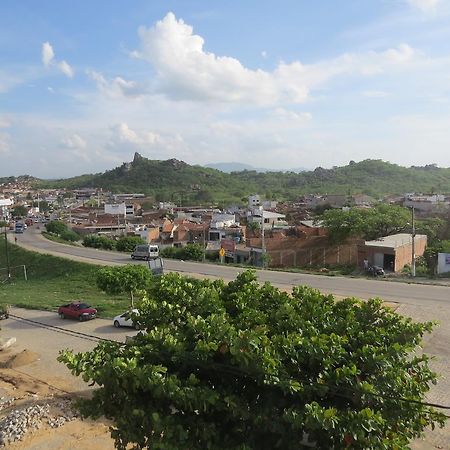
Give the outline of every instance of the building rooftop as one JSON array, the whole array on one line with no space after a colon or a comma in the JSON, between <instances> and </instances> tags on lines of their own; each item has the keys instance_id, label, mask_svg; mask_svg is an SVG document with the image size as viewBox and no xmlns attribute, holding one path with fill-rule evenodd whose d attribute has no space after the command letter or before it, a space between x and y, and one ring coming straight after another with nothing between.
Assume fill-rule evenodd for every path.
<instances>
[{"instance_id":1,"label":"building rooftop","mask_svg":"<svg viewBox=\"0 0 450 450\"><path fill-rule=\"evenodd\" d=\"M411 234L407 233L400 233L398 234L392 235L373 240L364 242L366 246L375 247L393 248L397 248L406 245L410 245L412 241ZM416 234L415 239L426 239L427 237L426 235Z\"/></svg>"}]
</instances>

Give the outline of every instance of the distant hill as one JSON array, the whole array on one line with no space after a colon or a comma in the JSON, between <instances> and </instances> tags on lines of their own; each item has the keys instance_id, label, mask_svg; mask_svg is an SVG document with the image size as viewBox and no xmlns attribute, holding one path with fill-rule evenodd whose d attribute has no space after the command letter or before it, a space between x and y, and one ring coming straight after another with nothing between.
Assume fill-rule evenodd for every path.
<instances>
[{"instance_id":1,"label":"distant hill","mask_svg":"<svg viewBox=\"0 0 450 450\"><path fill-rule=\"evenodd\" d=\"M265 173L271 171L271 169L265 168L260 168L252 166L248 164L241 163L235 162L220 162L218 163L214 163L208 164L204 167L212 168L227 173L246 171L253 171ZM293 172L297 173L302 172L308 170L304 168L292 168L288 169L280 170L280 172Z\"/></svg>"},{"instance_id":2,"label":"distant hill","mask_svg":"<svg viewBox=\"0 0 450 450\"><path fill-rule=\"evenodd\" d=\"M65 187L69 188L98 187L115 192L141 192L154 197L156 201L167 200L176 200L185 203L224 203L241 201L243 197L253 193L258 193L265 198L294 199L305 193L349 194L364 193L376 198L388 194L402 194L406 192L450 192L450 168L439 168L434 165L407 168L379 160L352 161L349 165L327 169L319 167L314 170L299 173L291 172L260 172L245 170L229 174L212 168L190 165L182 161L172 159L164 161L147 159L136 153L132 162L127 163L106 172L52 181L39 181L41 187Z\"/></svg>"}]
</instances>

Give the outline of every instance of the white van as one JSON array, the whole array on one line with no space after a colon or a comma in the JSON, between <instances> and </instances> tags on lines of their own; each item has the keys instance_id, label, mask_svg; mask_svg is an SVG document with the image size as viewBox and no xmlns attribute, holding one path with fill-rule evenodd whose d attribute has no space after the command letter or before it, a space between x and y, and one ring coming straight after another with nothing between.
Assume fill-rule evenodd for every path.
<instances>
[{"instance_id":1,"label":"white van","mask_svg":"<svg viewBox=\"0 0 450 450\"><path fill-rule=\"evenodd\" d=\"M159 257L159 249L158 245L154 244L141 244L136 246L131 256L132 259L140 259L147 260L154 259Z\"/></svg>"}]
</instances>

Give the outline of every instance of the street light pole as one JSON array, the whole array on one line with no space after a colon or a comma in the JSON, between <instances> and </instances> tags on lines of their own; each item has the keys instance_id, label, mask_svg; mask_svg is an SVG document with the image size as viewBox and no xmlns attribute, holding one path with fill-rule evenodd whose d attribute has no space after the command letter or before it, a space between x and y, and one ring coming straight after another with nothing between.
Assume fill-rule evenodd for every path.
<instances>
[{"instance_id":1,"label":"street light pole","mask_svg":"<svg viewBox=\"0 0 450 450\"><path fill-rule=\"evenodd\" d=\"M415 251L415 220L414 207L411 208L412 218L412 244L411 248L412 252L411 257L411 276L414 277L416 276L416 272Z\"/></svg>"}]
</instances>

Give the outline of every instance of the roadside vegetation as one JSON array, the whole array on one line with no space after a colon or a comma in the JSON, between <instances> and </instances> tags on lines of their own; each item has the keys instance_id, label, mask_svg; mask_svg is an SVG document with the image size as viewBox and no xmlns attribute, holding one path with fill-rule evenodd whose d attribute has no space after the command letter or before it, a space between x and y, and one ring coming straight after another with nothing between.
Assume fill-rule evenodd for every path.
<instances>
[{"instance_id":1,"label":"roadside vegetation","mask_svg":"<svg viewBox=\"0 0 450 450\"><path fill-rule=\"evenodd\" d=\"M11 270L12 274L12 283L0 283L0 305L9 304L32 309L53 310L62 304L77 300L82 300L97 308L101 317L111 317L128 309L130 304L129 293L117 294L105 294L96 284L97 271L102 267L47 255L31 252L10 243L8 245ZM4 248L4 239L0 237L0 277L3 282L6 278L6 273L3 269L7 266ZM28 281L24 281L23 265L26 266Z\"/></svg>"},{"instance_id":2,"label":"roadside vegetation","mask_svg":"<svg viewBox=\"0 0 450 450\"><path fill-rule=\"evenodd\" d=\"M183 247L167 247L161 250L160 253L162 257L174 259L183 260L202 261L204 257L205 253L204 249L201 245L197 244L189 244Z\"/></svg>"},{"instance_id":3,"label":"roadside vegetation","mask_svg":"<svg viewBox=\"0 0 450 450\"><path fill-rule=\"evenodd\" d=\"M68 228L67 224L61 221L51 221L45 225L46 231L42 233L45 237L51 240L62 243L67 243L72 244L79 241L81 239L80 235Z\"/></svg>"},{"instance_id":4,"label":"roadside vegetation","mask_svg":"<svg viewBox=\"0 0 450 450\"><path fill-rule=\"evenodd\" d=\"M126 252L131 253L134 249L136 245L145 244L145 240L138 236L123 236L116 240L109 237L100 235L91 234L83 237L83 246L88 247L106 250L114 250L122 252Z\"/></svg>"}]
</instances>

